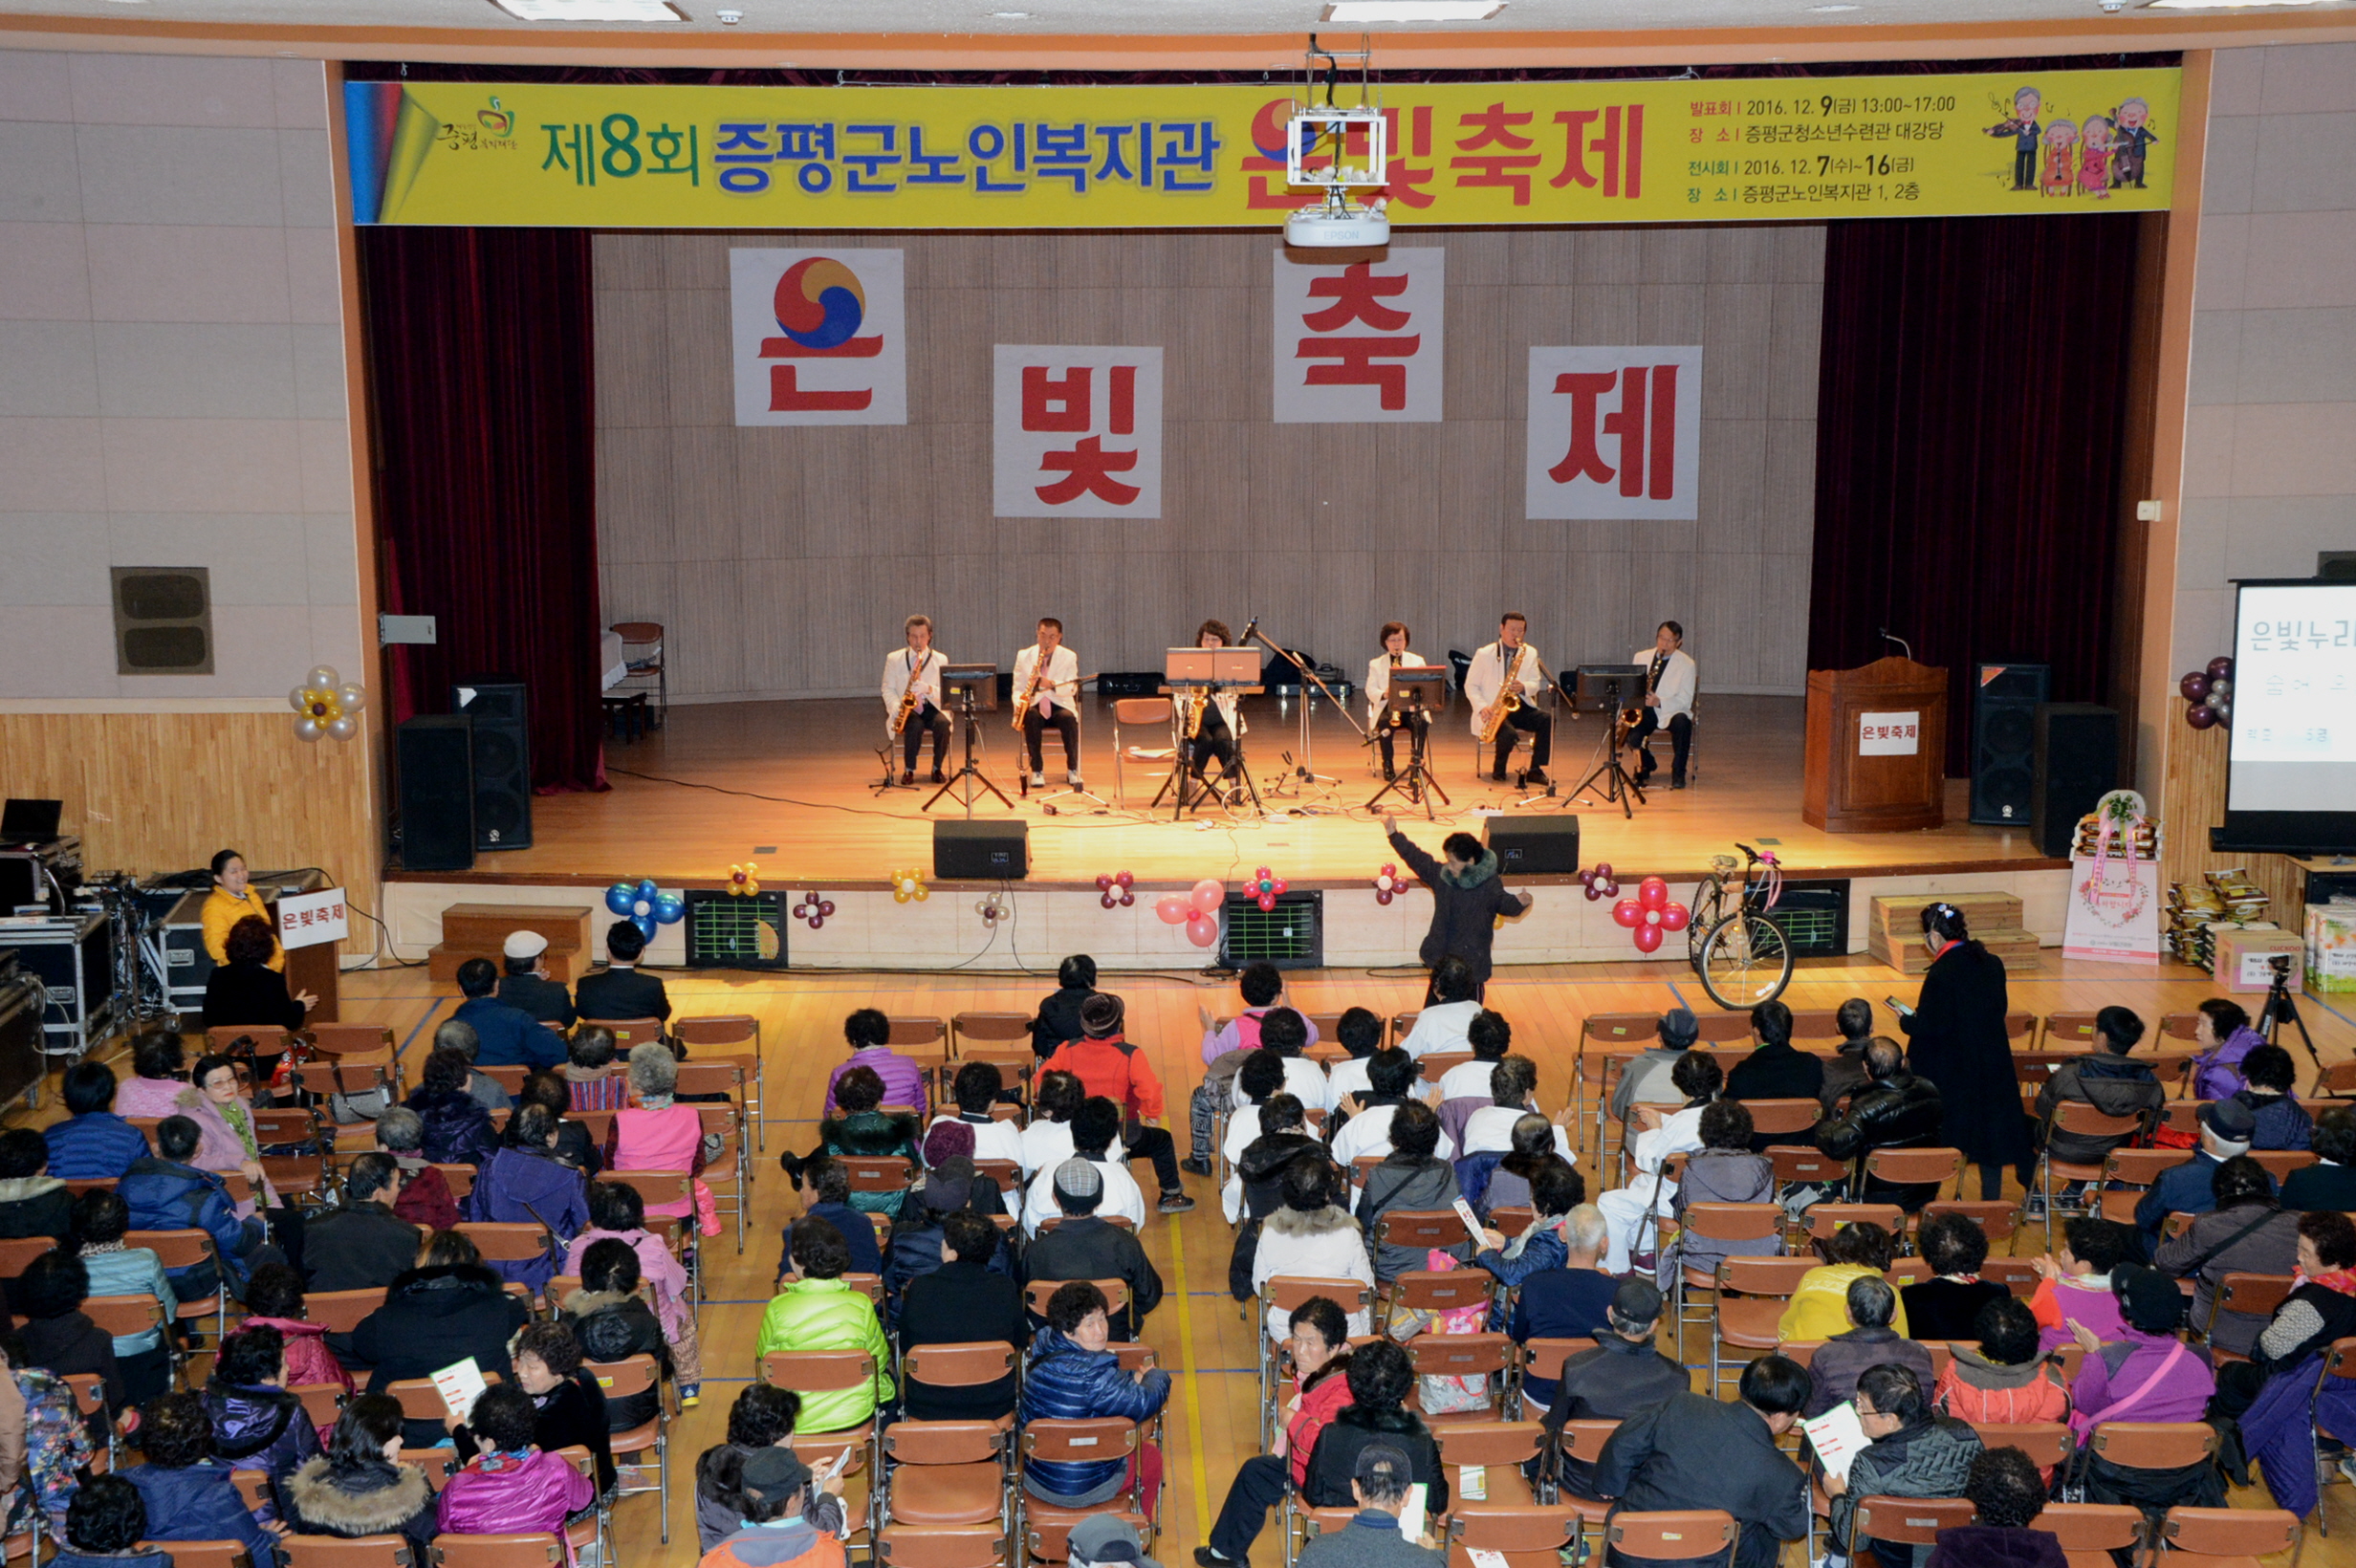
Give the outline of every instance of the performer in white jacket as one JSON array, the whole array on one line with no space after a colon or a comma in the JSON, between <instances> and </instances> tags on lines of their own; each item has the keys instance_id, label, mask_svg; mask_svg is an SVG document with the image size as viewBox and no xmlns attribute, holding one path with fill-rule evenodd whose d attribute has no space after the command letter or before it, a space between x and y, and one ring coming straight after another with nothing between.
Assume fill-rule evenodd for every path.
<instances>
[{"instance_id":1,"label":"performer in white jacket","mask_svg":"<svg viewBox=\"0 0 2356 1568\"><path fill-rule=\"evenodd\" d=\"M1521 705L1504 716L1495 732L1492 779L1502 783L1517 729L1533 735L1532 766L1525 779L1530 784L1547 783L1544 770L1551 754L1552 716L1540 709L1537 702L1546 684L1542 664L1535 648L1525 643L1526 617L1516 612L1501 617L1499 639L1473 653L1463 683L1472 731L1477 739L1486 726L1492 708L1503 699L1508 668L1514 669L1514 685Z\"/></svg>"},{"instance_id":2,"label":"performer in white jacket","mask_svg":"<svg viewBox=\"0 0 2356 1568\"><path fill-rule=\"evenodd\" d=\"M1426 668L1429 662L1409 650L1410 631L1406 624L1392 621L1382 627L1380 641L1385 651L1370 662L1364 685L1368 726L1378 739L1385 780L1395 778L1394 741L1395 731L1386 709L1389 671L1394 667ZM1415 726L1417 745L1428 735L1429 719L1419 711L1405 721Z\"/></svg>"},{"instance_id":3,"label":"performer in white jacket","mask_svg":"<svg viewBox=\"0 0 2356 1568\"><path fill-rule=\"evenodd\" d=\"M1697 686L1697 667L1693 659L1682 649L1683 631L1680 622L1669 621L1660 623L1653 647L1638 652L1630 662L1647 665L1647 675L1643 716L1629 733L1631 743L1642 749L1647 738L1663 728L1669 730L1672 744L1670 789L1686 788L1688 760L1692 728L1691 709ZM1645 749L1637 782L1644 783L1657 771L1657 761L1648 749Z\"/></svg>"},{"instance_id":4,"label":"performer in white jacket","mask_svg":"<svg viewBox=\"0 0 2356 1568\"><path fill-rule=\"evenodd\" d=\"M903 785L913 785L921 742L927 732L932 736L932 783L943 782L945 755L951 732L951 722L942 707L942 676L947 657L931 647L933 626L927 615L911 615L905 623L906 645L885 657L881 691L888 725L898 718L905 696L913 686L918 700L898 732L903 746Z\"/></svg>"},{"instance_id":5,"label":"performer in white jacket","mask_svg":"<svg viewBox=\"0 0 2356 1568\"><path fill-rule=\"evenodd\" d=\"M1030 771L1029 783L1034 789L1043 786L1042 738L1045 728L1055 727L1061 735L1066 762L1066 783L1074 789L1084 788L1079 766L1079 667L1074 651L1061 645L1063 628L1059 620L1050 617L1038 621L1036 642L1020 650L1014 659L1012 689L1017 703L1031 697L1016 719L1024 738ZM1034 678L1044 659L1046 670L1034 686Z\"/></svg>"}]
</instances>

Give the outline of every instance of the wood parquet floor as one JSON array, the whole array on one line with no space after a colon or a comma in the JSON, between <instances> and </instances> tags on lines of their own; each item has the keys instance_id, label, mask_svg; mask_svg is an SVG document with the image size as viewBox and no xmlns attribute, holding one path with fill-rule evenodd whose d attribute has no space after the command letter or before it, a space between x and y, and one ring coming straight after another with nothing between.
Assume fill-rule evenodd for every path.
<instances>
[{"instance_id":1,"label":"wood parquet floor","mask_svg":"<svg viewBox=\"0 0 2356 1568\"><path fill-rule=\"evenodd\" d=\"M1206 1535L1238 1460L1255 1450L1257 1416L1252 1326L1223 1289L1231 1238L1208 1182L1189 1177L1198 1209L1148 1224L1145 1243L1170 1292L1145 1330L1176 1381L1167 1425L1167 1487L1158 1561L1187 1563ZM857 1006L948 1016L959 1011L1029 1009L1053 979L964 974L836 975L819 972L734 976L673 971L665 975L678 1013L755 1013L765 1045L769 1156L810 1141L826 1075L842 1051L839 1020ZM622 1562L632 1568L680 1568L695 1558L690 1487L695 1455L723 1437L729 1405L753 1372L753 1345L776 1268L779 1233L797 1207L773 1158L757 1166L748 1248L740 1256L726 1236L709 1248L702 1331L707 1380L703 1401L672 1427L671 1542L659 1543L653 1499L631 1497L616 1511ZM1491 1001L1515 1024L1516 1048L1540 1063L1542 1096L1550 1107L1568 1092L1581 1019L1590 1013L1655 1010L1672 1004L1666 981L1686 976L1627 963L1506 969L1493 984ZM1233 991L1191 973L1122 975L1132 1038L1143 1043L1167 1090L1183 1150L1186 1091L1201 1075L1196 1005L1232 1012ZM2171 968L2156 978L2124 979L2105 968L2059 960L2012 988L2012 1004L2041 1014L2122 1002L2149 1018L2192 1007L2214 989L2192 971ZM342 984L346 1018L382 1021L414 1058L456 996L427 981L423 968L347 973ZM1797 1008L1830 1008L1850 995L1914 997L1919 982L1865 958L1805 963L1785 999ZM1355 970L1319 970L1296 976L1290 1000L1318 1012L1363 1004L1387 1015L1421 1000L1416 981ZM2333 1487L2324 1494L2331 1537L2308 1529L2303 1560L2320 1565L2356 1562L2356 1489ZM2356 1055L2356 1021L2305 997L2302 1008L2327 1062ZM2233 1499L2241 1506L2271 1507L2261 1487ZM1797 1545L1784 1554L1785 1568L1806 1568ZM1255 1561L1276 1562L1272 1534ZM34 1121L58 1115L54 1094Z\"/></svg>"}]
</instances>

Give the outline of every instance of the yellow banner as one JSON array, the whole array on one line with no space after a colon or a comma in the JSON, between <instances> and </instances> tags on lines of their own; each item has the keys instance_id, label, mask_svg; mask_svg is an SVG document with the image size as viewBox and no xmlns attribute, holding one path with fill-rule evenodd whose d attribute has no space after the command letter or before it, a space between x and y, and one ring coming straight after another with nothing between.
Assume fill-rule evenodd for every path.
<instances>
[{"instance_id":1,"label":"yellow banner","mask_svg":"<svg viewBox=\"0 0 2356 1568\"><path fill-rule=\"evenodd\" d=\"M1286 93L1262 86L787 88L354 82L346 86L353 184L360 221L425 225L801 229L1271 227L1315 195L1285 184ZM2166 208L2171 181L2180 72L2167 69L1693 81L1391 84L1381 91L1389 131L1387 213L1394 225L1710 222Z\"/></svg>"}]
</instances>

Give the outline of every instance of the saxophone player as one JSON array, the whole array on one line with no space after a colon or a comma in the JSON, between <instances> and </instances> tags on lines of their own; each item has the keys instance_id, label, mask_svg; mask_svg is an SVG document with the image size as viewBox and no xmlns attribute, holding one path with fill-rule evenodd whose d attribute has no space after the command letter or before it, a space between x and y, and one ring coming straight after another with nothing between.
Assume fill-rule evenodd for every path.
<instances>
[{"instance_id":1,"label":"saxophone player","mask_svg":"<svg viewBox=\"0 0 2356 1568\"><path fill-rule=\"evenodd\" d=\"M1364 685L1369 727L1378 738L1385 780L1395 780L1394 731L1386 707L1390 669L1403 667L1413 668L1427 667L1428 661L1409 650L1410 631L1406 624L1392 621L1382 627L1379 640L1384 651L1370 662ZM1429 731L1429 718L1419 709L1407 721L1414 726L1416 746L1420 747Z\"/></svg>"},{"instance_id":2,"label":"saxophone player","mask_svg":"<svg viewBox=\"0 0 2356 1568\"><path fill-rule=\"evenodd\" d=\"M1526 642L1526 616L1511 611L1501 618L1499 640L1479 649L1472 658L1465 679L1465 693L1471 712L1471 727L1476 742L1494 727L1494 751L1491 779L1503 783L1517 730L1533 736L1532 765L1525 781L1538 785L1548 782L1544 770L1551 754L1552 716L1539 710L1536 703L1546 683L1538 657ZM1510 698L1518 704L1500 712L1498 708Z\"/></svg>"},{"instance_id":3,"label":"saxophone player","mask_svg":"<svg viewBox=\"0 0 2356 1568\"><path fill-rule=\"evenodd\" d=\"M1015 655L1012 686L1021 707L1016 719L1027 748L1031 788L1044 786L1042 745L1044 730L1052 726L1060 732L1067 766L1066 783L1074 789L1085 788L1079 766L1078 664L1075 653L1061 645L1062 624L1057 618L1041 618L1036 624L1036 642Z\"/></svg>"},{"instance_id":4,"label":"saxophone player","mask_svg":"<svg viewBox=\"0 0 2356 1568\"><path fill-rule=\"evenodd\" d=\"M902 741L904 787L915 784L915 769L923 737L929 732L932 739L931 783L944 782L944 761L952 725L941 706L941 676L947 658L931 648L933 627L928 616L918 614L909 616L905 624L905 646L885 657L881 691L889 726Z\"/></svg>"},{"instance_id":5,"label":"saxophone player","mask_svg":"<svg viewBox=\"0 0 2356 1568\"><path fill-rule=\"evenodd\" d=\"M1643 760L1635 780L1641 785L1649 779L1658 766L1646 742L1654 732L1666 728L1673 743L1669 788L1680 791L1686 787L1688 759L1692 730L1691 709L1698 681L1695 661L1682 649L1682 625L1670 620L1658 626L1654 646L1639 652L1632 662L1647 664L1647 678L1642 715L1629 733L1630 743L1643 750Z\"/></svg>"},{"instance_id":6,"label":"saxophone player","mask_svg":"<svg viewBox=\"0 0 2356 1568\"><path fill-rule=\"evenodd\" d=\"M1203 780L1209 762L1218 760L1225 780L1236 773L1236 737L1243 728L1237 712L1238 697L1227 691L1208 699L1196 691L1180 704L1181 722L1190 722L1199 703L1201 719L1193 730L1191 775L1197 782ZM1197 629L1197 648L1223 648L1234 645L1232 631L1222 621L1208 620Z\"/></svg>"}]
</instances>

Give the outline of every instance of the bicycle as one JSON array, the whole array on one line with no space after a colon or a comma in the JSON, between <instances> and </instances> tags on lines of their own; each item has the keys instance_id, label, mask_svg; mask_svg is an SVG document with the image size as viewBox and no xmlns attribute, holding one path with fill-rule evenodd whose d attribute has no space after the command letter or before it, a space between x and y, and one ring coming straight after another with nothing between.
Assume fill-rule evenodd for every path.
<instances>
[{"instance_id":1,"label":"bicycle","mask_svg":"<svg viewBox=\"0 0 2356 1568\"><path fill-rule=\"evenodd\" d=\"M1775 857L1736 843L1745 860L1738 869L1734 856L1713 856L1712 873L1699 883L1689 926L1689 958L1707 993L1719 1007L1741 1012L1779 996L1792 978L1796 957L1785 934L1766 914L1779 901L1783 878Z\"/></svg>"}]
</instances>

